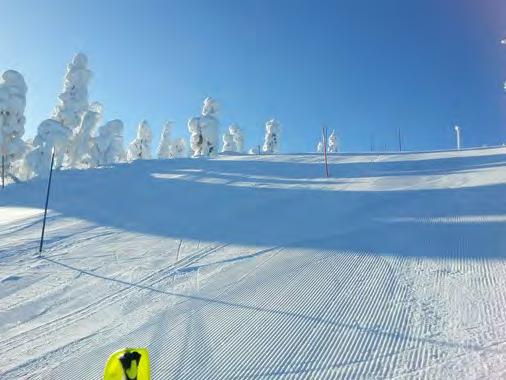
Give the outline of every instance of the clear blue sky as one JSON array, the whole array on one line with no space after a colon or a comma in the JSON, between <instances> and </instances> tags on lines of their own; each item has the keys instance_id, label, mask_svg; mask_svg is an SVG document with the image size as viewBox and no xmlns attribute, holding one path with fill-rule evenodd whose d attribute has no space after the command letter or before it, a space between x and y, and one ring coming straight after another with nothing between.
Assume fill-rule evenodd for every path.
<instances>
[{"instance_id":1,"label":"clear blue sky","mask_svg":"<svg viewBox=\"0 0 506 380\"><path fill-rule=\"evenodd\" d=\"M166 119L176 122L175 134L187 137L186 120L200 112L203 97L211 95L221 103L222 131L231 122L237 122L245 129L247 148L262 142L264 120L275 116L283 124L283 152L314 151L322 122L340 133L345 151L369 150L372 133L378 147L396 147L396 128L402 128L407 149L441 149L454 145L453 124L461 125L465 147L506 142L506 98L501 84L506 77L506 47L498 43L506 33L506 2L502 0L305 0L218 0L212 1L180 0L3 0L0 28L0 69L17 69L24 74L29 88L27 112L27 136L34 135L38 123L49 116L61 89L65 67L76 51L87 53L94 76L90 89L90 99L104 103L106 119L121 118L126 124L125 138L130 140L140 119L147 118L157 135Z\"/></svg>"}]
</instances>

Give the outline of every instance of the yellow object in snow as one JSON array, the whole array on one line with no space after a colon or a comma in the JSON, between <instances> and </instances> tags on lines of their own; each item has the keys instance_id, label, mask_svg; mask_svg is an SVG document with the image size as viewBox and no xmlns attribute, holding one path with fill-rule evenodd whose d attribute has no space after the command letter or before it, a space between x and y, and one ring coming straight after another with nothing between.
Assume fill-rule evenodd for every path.
<instances>
[{"instance_id":1,"label":"yellow object in snow","mask_svg":"<svg viewBox=\"0 0 506 380\"><path fill-rule=\"evenodd\" d=\"M125 348L114 353L109 357L104 370L104 380L150 380L150 365L148 352L146 348Z\"/></svg>"}]
</instances>

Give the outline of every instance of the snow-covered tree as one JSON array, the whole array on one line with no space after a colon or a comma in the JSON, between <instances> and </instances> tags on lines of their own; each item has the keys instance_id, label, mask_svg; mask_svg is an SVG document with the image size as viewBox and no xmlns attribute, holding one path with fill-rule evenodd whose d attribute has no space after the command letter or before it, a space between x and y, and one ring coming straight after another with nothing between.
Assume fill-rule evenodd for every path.
<instances>
[{"instance_id":1,"label":"snow-covered tree","mask_svg":"<svg viewBox=\"0 0 506 380\"><path fill-rule=\"evenodd\" d=\"M169 155L170 158L180 158L185 157L186 153L186 143L184 139L182 138L178 138L174 140L170 146L170 150Z\"/></svg>"},{"instance_id":2,"label":"snow-covered tree","mask_svg":"<svg viewBox=\"0 0 506 380\"><path fill-rule=\"evenodd\" d=\"M323 153L324 147L324 145L322 141L319 141L317 145L317 152L319 153Z\"/></svg>"},{"instance_id":3,"label":"snow-covered tree","mask_svg":"<svg viewBox=\"0 0 506 380\"><path fill-rule=\"evenodd\" d=\"M260 146L256 146L258 147L253 147L249 149L248 154L251 155L259 155L261 152Z\"/></svg>"},{"instance_id":4,"label":"snow-covered tree","mask_svg":"<svg viewBox=\"0 0 506 380\"><path fill-rule=\"evenodd\" d=\"M139 159L151 159L151 150L152 134L151 130L147 121L143 120L138 127L136 138L131 142L128 148L127 157L128 160L131 161Z\"/></svg>"},{"instance_id":5,"label":"snow-covered tree","mask_svg":"<svg viewBox=\"0 0 506 380\"><path fill-rule=\"evenodd\" d=\"M170 155L171 140L172 126L172 122L167 122L165 125L160 138L160 142L158 146L157 153L158 158L161 159L166 159L171 158Z\"/></svg>"},{"instance_id":6,"label":"snow-covered tree","mask_svg":"<svg viewBox=\"0 0 506 380\"><path fill-rule=\"evenodd\" d=\"M7 167L9 168L13 162L22 158L26 150L26 145L22 140L25 130L24 131L25 120L24 113L26 105L26 97L27 87L23 77L19 72L12 70L8 70L3 73L0 80L0 155L4 155Z\"/></svg>"},{"instance_id":7,"label":"snow-covered tree","mask_svg":"<svg viewBox=\"0 0 506 380\"><path fill-rule=\"evenodd\" d=\"M80 125L75 135L72 140L68 149L69 164L71 167L84 168L95 166L94 162L95 160L92 156L92 150L94 146L94 139L92 136L102 116L103 108L101 104L97 102L93 102L90 106L88 110L83 114Z\"/></svg>"},{"instance_id":8,"label":"snow-covered tree","mask_svg":"<svg viewBox=\"0 0 506 380\"><path fill-rule=\"evenodd\" d=\"M81 119L85 112L89 110L88 93L88 86L92 73L88 68L88 60L85 54L79 53L74 56L72 62L68 65L64 80L63 91L58 98L58 103L54 110L53 118L75 133L77 128L81 125Z\"/></svg>"},{"instance_id":9,"label":"snow-covered tree","mask_svg":"<svg viewBox=\"0 0 506 380\"><path fill-rule=\"evenodd\" d=\"M193 157L214 155L216 153L218 146L218 136L219 122L217 118L218 106L217 102L212 97L207 97L204 101L201 116L191 118L188 122L188 128L191 135L190 140L190 146L193 152Z\"/></svg>"},{"instance_id":10,"label":"snow-covered tree","mask_svg":"<svg viewBox=\"0 0 506 380\"><path fill-rule=\"evenodd\" d=\"M233 140L235 144L235 151L239 153L242 153L244 149L244 135L242 130L237 124L233 124L229 126L229 133L233 136Z\"/></svg>"},{"instance_id":11,"label":"snow-covered tree","mask_svg":"<svg viewBox=\"0 0 506 380\"><path fill-rule=\"evenodd\" d=\"M121 162L125 160L125 154L123 140L123 121L115 119L108 122L99 128L97 136L93 140L93 146L91 152L92 162L91 166L108 165Z\"/></svg>"},{"instance_id":12,"label":"snow-covered tree","mask_svg":"<svg viewBox=\"0 0 506 380\"><path fill-rule=\"evenodd\" d=\"M263 152L269 154L277 153L279 150L279 141L280 125L278 121L274 119L272 119L266 122L265 127L266 131L264 139L264 144L262 148Z\"/></svg>"},{"instance_id":13,"label":"snow-covered tree","mask_svg":"<svg viewBox=\"0 0 506 380\"><path fill-rule=\"evenodd\" d=\"M328 139L328 152L333 153L335 153L339 151L339 137L336 135L335 130L333 130Z\"/></svg>"},{"instance_id":14,"label":"snow-covered tree","mask_svg":"<svg viewBox=\"0 0 506 380\"><path fill-rule=\"evenodd\" d=\"M230 132L227 131L224 135L223 133L223 143L222 152L236 152L236 145L234 141L233 136Z\"/></svg>"},{"instance_id":15,"label":"snow-covered tree","mask_svg":"<svg viewBox=\"0 0 506 380\"><path fill-rule=\"evenodd\" d=\"M33 149L26 155L22 172L22 178L28 178L35 176L47 177L49 173L52 151L53 147L55 151L55 168L61 165L63 161L70 135L70 130L57 121L52 119L47 119L38 126L37 134L32 143Z\"/></svg>"},{"instance_id":16,"label":"snow-covered tree","mask_svg":"<svg viewBox=\"0 0 506 380\"><path fill-rule=\"evenodd\" d=\"M202 151L203 139L199 123L200 117L191 117L188 122L188 129L190 133L190 147L193 153L193 156L196 157L202 155Z\"/></svg>"}]
</instances>

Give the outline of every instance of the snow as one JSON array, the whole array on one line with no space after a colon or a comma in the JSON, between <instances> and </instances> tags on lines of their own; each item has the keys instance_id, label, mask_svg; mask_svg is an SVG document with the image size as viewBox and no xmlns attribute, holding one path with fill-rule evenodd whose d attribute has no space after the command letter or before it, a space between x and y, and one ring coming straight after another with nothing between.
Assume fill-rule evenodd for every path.
<instances>
[{"instance_id":1,"label":"snow","mask_svg":"<svg viewBox=\"0 0 506 380\"><path fill-rule=\"evenodd\" d=\"M46 177L49 176L50 166L53 147L55 151L55 168L59 168L62 166L70 137L71 131L56 120L51 119L47 119L38 126L37 134L32 143L33 148L25 157L22 173L22 178L30 178L34 176Z\"/></svg>"},{"instance_id":2,"label":"snow","mask_svg":"<svg viewBox=\"0 0 506 380\"><path fill-rule=\"evenodd\" d=\"M58 102L54 110L53 118L61 123L73 132L79 127L82 117L89 107L88 98L88 88L89 82L92 76L92 72L88 68L88 59L86 55L82 53L78 53L73 58L72 62L68 65L64 80L63 92L58 96Z\"/></svg>"},{"instance_id":3,"label":"snow","mask_svg":"<svg viewBox=\"0 0 506 380\"><path fill-rule=\"evenodd\" d=\"M167 122L164 126L160 139L160 141L157 150L157 155L159 159L166 159L171 158L171 137L172 129L173 127L172 122Z\"/></svg>"},{"instance_id":4,"label":"snow","mask_svg":"<svg viewBox=\"0 0 506 380\"><path fill-rule=\"evenodd\" d=\"M231 134L233 138L233 142L235 146L235 152L239 153L243 153L244 149L244 135L243 131L238 125L234 123L229 126L229 130L230 136Z\"/></svg>"},{"instance_id":5,"label":"snow","mask_svg":"<svg viewBox=\"0 0 506 380\"><path fill-rule=\"evenodd\" d=\"M236 152L237 148L236 144L235 144L233 135L228 131L224 133L222 138L223 140L222 152Z\"/></svg>"},{"instance_id":6,"label":"snow","mask_svg":"<svg viewBox=\"0 0 506 380\"><path fill-rule=\"evenodd\" d=\"M126 159L123 143L123 131L124 127L122 121L117 119L109 121L98 129L98 135L93 140L93 144L91 154L93 161L92 166L107 165L122 162Z\"/></svg>"},{"instance_id":7,"label":"snow","mask_svg":"<svg viewBox=\"0 0 506 380\"><path fill-rule=\"evenodd\" d=\"M339 151L339 139L335 132L335 130L334 129L328 138L328 152L333 153L335 153Z\"/></svg>"},{"instance_id":8,"label":"snow","mask_svg":"<svg viewBox=\"0 0 506 380\"><path fill-rule=\"evenodd\" d=\"M94 141L93 135L97 126L101 119L103 110L100 103L95 102L90 107L90 109L83 114L80 125L76 133L71 142L69 149L69 163L71 167L78 168L88 168L95 165L96 161L97 161L93 151Z\"/></svg>"},{"instance_id":9,"label":"snow","mask_svg":"<svg viewBox=\"0 0 506 380\"><path fill-rule=\"evenodd\" d=\"M169 151L169 158L181 158L186 156L186 141L182 138L176 138L170 146Z\"/></svg>"},{"instance_id":10,"label":"snow","mask_svg":"<svg viewBox=\"0 0 506 380\"><path fill-rule=\"evenodd\" d=\"M261 155L220 155L213 159L142 160L91 170L68 170L54 172L44 256L36 257L46 181L39 179L7 187L0 197L0 347L3 357L1 379L55 379L100 378L107 356L123 346L146 346L150 352L153 379L234 378L417 378L503 378L506 374L506 265L505 261L506 211L506 147L442 152L383 154L333 154L328 157L331 178L325 178L321 154Z\"/></svg>"},{"instance_id":11,"label":"snow","mask_svg":"<svg viewBox=\"0 0 506 380\"><path fill-rule=\"evenodd\" d=\"M262 148L262 151L267 154L273 154L279 152L279 141L280 125L278 121L274 119L270 119L272 120L267 121L265 125L265 129L264 144Z\"/></svg>"},{"instance_id":12,"label":"snow","mask_svg":"<svg viewBox=\"0 0 506 380\"><path fill-rule=\"evenodd\" d=\"M219 107L217 102L211 96L204 99L201 115L202 116L190 118L188 122L188 129L190 133L190 147L193 152L193 157L206 156L213 156L217 153L218 145L218 132L220 124L217 117Z\"/></svg>"},{"instance_id":13,"label":"snow","mask_svg":"<svg viewBox=\"0 0 506 380\"><path fill-rule=\"evenodd\" d=\"M139 123L136 137L130 144L128 148L127 155L127 160L131 161L139 159L151 159L151 154L152 132L150 127L147 121L144 120Z\"/></svg>"},{"instance_id":14,"label":"snow","mask_svg":"<svg viewBox=\"0 0 506 380\"><path fill-rule=\"evenodd\" d=\"M24 113L26 105L26 99L27 87L23 77L19 72L12 70L8 70L3 73L0 80L0 155L3 155L9 170L9 166L15 161L19 160L23 155L26 149L26 145L22 140L25 130L25 118Z\"/></svg>"}]
</instances>

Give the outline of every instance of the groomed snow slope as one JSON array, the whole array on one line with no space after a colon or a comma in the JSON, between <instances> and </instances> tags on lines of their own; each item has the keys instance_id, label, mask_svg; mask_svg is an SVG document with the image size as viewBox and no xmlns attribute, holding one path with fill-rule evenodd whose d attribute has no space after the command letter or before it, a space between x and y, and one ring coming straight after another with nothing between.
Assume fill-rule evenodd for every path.
<instances>
[{"instance_id":1,"label":"groomed snow slope","mask_svg":"<svg viewBox=\"0 0 506 380\"><path fill-rule=\"evenodd\" d=\"M108 354L125 346L147 346L151 356L153 379L343 378L462 379L506 377L506 148L448 152L392 154L350 154L329 156L331 179L324 179L321 155L223 156L213 160L185 159L165 161L144 161L93 170L57 172L54 177L44 257L36 256L46 181L36 181L8 186L0 195L0 379L99 379Z\"/></svg>"}]
</instances>

